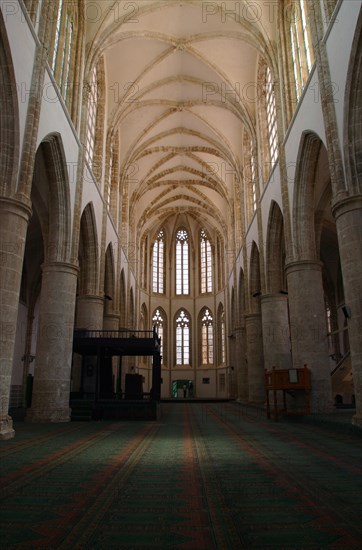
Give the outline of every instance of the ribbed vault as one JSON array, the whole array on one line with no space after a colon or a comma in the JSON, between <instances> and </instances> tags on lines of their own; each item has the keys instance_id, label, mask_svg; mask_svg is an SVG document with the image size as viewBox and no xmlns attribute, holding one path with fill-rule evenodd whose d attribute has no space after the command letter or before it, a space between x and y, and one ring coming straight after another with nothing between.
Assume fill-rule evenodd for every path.
<instances>
[{"instance_id":1,"label":"ribbed vault","mask_svg":"<svg viewBox=\"0 0 362 550\"><path fill-rule=\"evenodd\" d=\"M162 221L180 211L202 218L219 233L225 234L226 228L233 218L235 183L242 181L243 133L245 128L251 137L255 137L256 101L259 92L256 87L258 62L261 55L273 71L274 29L271 6L264 2L202 2L198 0L141 0L136 3L103 1L95 14L93 2L88 2L87 45L87 74L103 55L107 79L106 102L106 125L109 135L119 135L120 188L127 190L129 214L133 233L150 232Z\"/></svg>"}]
</instances>

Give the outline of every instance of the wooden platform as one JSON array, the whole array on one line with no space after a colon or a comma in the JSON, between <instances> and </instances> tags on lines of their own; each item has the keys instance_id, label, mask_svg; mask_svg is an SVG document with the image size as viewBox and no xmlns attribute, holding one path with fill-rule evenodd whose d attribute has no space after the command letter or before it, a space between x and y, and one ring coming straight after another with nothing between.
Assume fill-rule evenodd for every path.
<instances>
[{"instance_id":1,"label":"wooden platform","mask_svg":"<svg viewBox=\"0 0 362 550\"><path fill-rule=\"evenodd\" d=\"M149 421L160 419L160 404L156 401L148 399L140 400L129 400L125 399L119 400L108 400L100 399L95 402L83 399L71 400L70 405L72 411L71 416L71 421L112 420L147 420Z\"/></svg>"},{"instance_id":2,"label":"wooden platform","mask_svg":"<svg viewBox=\"0 0 362 550\"><path fill-rule=\"evenodd\" d=\"M96 330L78 329L74 331L73 344L73 351L82 355L97 355L99 349L104 350L109 356L151 356L160 352L160 341L155 331L130 331L127 329L115 331L116 330Z\"/></svg>"}]
</instances>

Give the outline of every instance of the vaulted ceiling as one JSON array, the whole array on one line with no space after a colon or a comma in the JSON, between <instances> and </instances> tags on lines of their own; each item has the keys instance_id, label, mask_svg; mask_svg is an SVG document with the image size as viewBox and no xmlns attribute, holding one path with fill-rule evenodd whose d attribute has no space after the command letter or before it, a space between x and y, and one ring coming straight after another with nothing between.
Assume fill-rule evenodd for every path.
<instances>
[{"instance_id":1,"label":"vaulted ceiling","mask_svg":"<svg viewBox=\"0 0 362 550\"><path fill-rule=\"evenodd\" d=\"M257 104L257 65L260 54L272 66L275 55L276 3L260 0L249 3L243 1L205 2L198 0L139 0L132 2L102 0L95 12L95 2L87 2L87 57L88 71L102 53L105 63L107 132L119 129L119 151L121 179L127 178L130 216L139 231L155 229L170 216L178 212L186 213L223 234L233 216L234 187L240 185L242 165L242 139L244 126L254 136Z\"/></svg>"}]
</instances>

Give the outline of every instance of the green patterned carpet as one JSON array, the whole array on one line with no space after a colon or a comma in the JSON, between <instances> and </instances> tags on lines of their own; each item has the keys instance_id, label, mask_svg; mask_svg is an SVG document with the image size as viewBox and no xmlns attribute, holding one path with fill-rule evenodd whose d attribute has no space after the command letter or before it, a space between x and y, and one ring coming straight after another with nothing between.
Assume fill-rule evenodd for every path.
<instances>
[{"instance_id":1,"label":"green patterned carpet","mask_svg":"<svg viewBox=\"0 0 362 550\"><path fill-rule=\"evenodd\" d=\"M78 549L91 550L169 548L190 550L233 549L285 550L362 549L362 440L359 433L342 433L303 423L276 423L246 415L238 404L228 403L162 404L162 416L159 422L91 422L50 425L16 424L16 439L0 442L1 468L0 549Z\"/></svg>"}]
</instances>

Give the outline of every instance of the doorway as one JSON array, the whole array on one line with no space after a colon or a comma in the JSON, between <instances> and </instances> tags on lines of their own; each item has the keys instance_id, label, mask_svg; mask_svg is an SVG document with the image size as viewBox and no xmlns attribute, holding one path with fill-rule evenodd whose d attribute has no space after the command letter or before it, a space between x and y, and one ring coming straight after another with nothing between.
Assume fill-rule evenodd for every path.
<instances>
[{"instance_id":1,"label":"doorway","mask_svg":"<svg viewBox=\"0 0 362 550\"><path fill-rule=\"evenodd\" d=\"M193 397L194 395L193 381L188 379L180 379L172 381L172 397L176 399L180 399Z\"/></svg>"}]
</instances>

